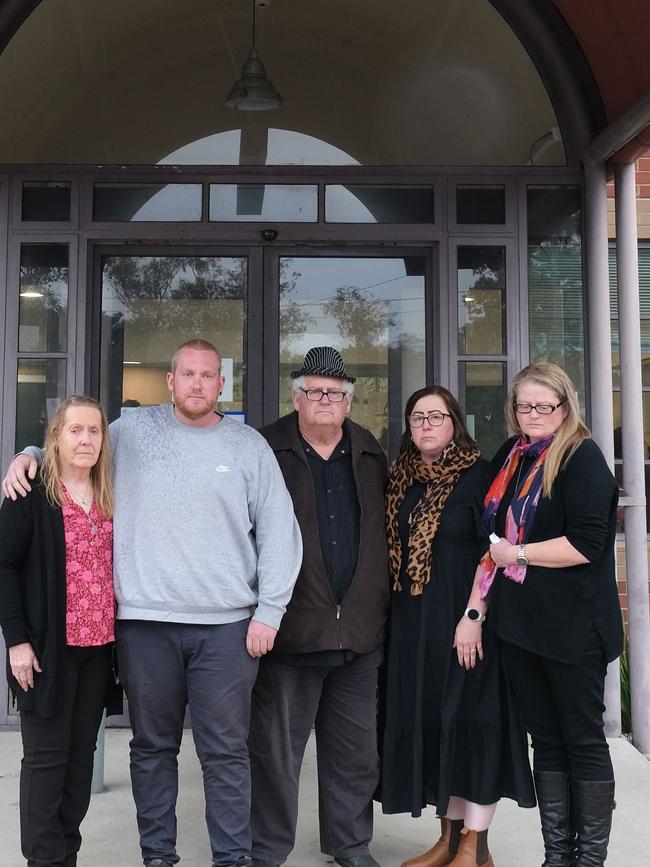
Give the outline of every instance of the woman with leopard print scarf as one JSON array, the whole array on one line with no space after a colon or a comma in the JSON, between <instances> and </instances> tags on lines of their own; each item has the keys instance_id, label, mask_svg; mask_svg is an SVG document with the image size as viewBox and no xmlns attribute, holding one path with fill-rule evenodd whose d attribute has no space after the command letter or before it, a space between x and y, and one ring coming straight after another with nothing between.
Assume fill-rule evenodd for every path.
<instances>
[{"instance_id":1,"label":"woman with leopard print scarf","mask_svg":"<svg viewBox=\"0 0 650 867\"><path fill-rule=\"evenodd\" d=\"M505 795L530 808L535 805L525 734L515 714L510 712L510 695L502 676L497 644L487 633L467 657L459 657L453 645L457 623L465 616L483 618L482 612L466 609L478 561L489 541L481 523L483 500L494 475L490 464L484 461L468 432L459 405L446 388L435 386L416 391L405 404L405 429L398 458L391 469L387 494L387 533L392 586L390 632L381 694L382 768L379 796L385 813L409 812L418 817L427 804L435 805L442 824L442 837L428 852L404 862L402 867L436 867L449 864L455 867L494 867L487 846L487 831L499 798Z\"/></svg>"}]
</instances>

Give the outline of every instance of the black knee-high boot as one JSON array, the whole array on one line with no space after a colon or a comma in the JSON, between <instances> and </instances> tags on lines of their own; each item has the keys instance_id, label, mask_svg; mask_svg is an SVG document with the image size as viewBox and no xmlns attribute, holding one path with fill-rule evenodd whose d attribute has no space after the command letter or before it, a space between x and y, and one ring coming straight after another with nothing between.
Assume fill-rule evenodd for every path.
<instances>
[{"instance_id":1,"label":"black knee-high boot","mask_svg":"<svg viewBox=\"0 0 650 867\"><path fill-rule=\"evenodd\" d=\"M560 771L535 771L534 776L545 850L545 859L542 867L571 867L572 839L570 820L570 793L568 773Z\"/></svg>"},{"instance_id":2,"label":"black knee-high boot","mask_svg":"<svg viewBox=\"0 0 650 867\"><path fill-rule=\"evenodd\" d=\"M603 867L606 859L612 820L612 812L615 806L614 796L615 788L615 781L584 781L571 779L571 793L573 813L577 836L577 854L576 867Z\"/></svg>"}]
</instances>

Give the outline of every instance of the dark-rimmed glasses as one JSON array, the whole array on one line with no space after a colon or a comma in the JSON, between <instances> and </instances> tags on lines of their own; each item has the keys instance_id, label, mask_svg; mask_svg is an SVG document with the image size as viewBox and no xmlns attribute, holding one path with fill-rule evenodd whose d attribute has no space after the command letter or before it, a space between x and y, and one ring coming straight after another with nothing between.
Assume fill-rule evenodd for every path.
<instances>
[{"instance_id":1,"label":"dark-rimmed glasses","mask_svg":"<svg viewBox=\"0 0 650 867\"><path fill-rule=\"evenodd\" d=\"M343 401L347 393L345 391L337 390L307 389L300 387L300 391L304 393L309 401L317 402L322 400L323 396L327 396L328 400L333 403L338 403Z\"/></svg>"},{"instance_id":2,"label":"dark-rimmed glasses","mask_svg":"<svg viewBox=\"0 0 650 867\"><path fill-rule=\"evenodd\" d=\"M513 407L516 413L523 414L530 414L534 410L540 415L550 415L557 409L567 401L562 399L558 404L540 404L534 405L527 403L514 403Z\"/></svg>"},{"instance_id":3,"label":"dark-rimmed glasses","mask_svg":"<svg viewBox=\"0 0 650 867\"><path fill-rule=\"evenodd\" d=\"M451 414L438 411L433 411L425 414L416 413L409 416L408 418L410 426L417 428L423 426L425 419L428 421L429 425L433 427L440 426L444 423L445 418L451 418Z\"/></svg>"}]
</instances>

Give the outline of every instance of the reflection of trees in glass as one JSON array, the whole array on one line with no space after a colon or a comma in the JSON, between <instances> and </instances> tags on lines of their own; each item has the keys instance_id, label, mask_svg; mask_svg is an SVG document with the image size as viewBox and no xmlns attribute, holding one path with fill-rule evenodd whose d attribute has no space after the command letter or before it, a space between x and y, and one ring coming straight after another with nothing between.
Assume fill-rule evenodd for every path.
<instances>
[{"instance_id":1,"label":"reflection of trees in glass","mask_svg":"<svg viewBox=\"0 0 650 867\"><path fill-rule=\"evenodd\" d=\"M43 296L42 303L47 310L58 313L65 309L67 305L68 266L27 264L21 262L20 269L20 281L21 291L27 291L31 289L41 292Z\"/></svg>"},{"instance_id":2,"label":"reflection of trees in glass","mask_svg":"<svg viewBox=\"0 0 650 867\"><path fill-rule=\"evenodd\" d=\"M146 257L118 256L106 258L104 265L104 284L121 303L121 310L116 314L119 321L137 322L138 327L168 329L172 326L176 332L201 333L208 318L212 328L227 324L233 314L227 305L215 305L210 307L209 317L203 304L188 304L187 301L209 301L242 300L246 297L247 279L247 258L229 258L225 261L217 257ZM148 300L162 302L157 304L142 304Z\"/></svg>"},{"instance_id":3,"label":"reflection of trees in glass","mask_svg":"<svg viewBox=\"0 0 650 867\"><path fill-rule=\"evenodd\" d=\"M21 251L20 276L19 348L23 351L64 351L67 345L68 265L68 256L67 245L24 245Z\"/></svg>"},{"instance_id":4,"label":"reflection of trees in glass","mask_svg":"<svg viewBox=\"0 0 650 867\"><path fill-rule=\"evenodd\" d=\"M462 353L493 354L502 352L505 273L503 248L463 247L458 250L458 262L459 276L471 272L473 278L465 290L465 295L459 298L459 314L458 318L459 348Z\"/></svg>"},{"instance_id":5,"label":"reflection of trees in glass","mask_svg":"<svg viewBox=\"0 0 650 867\"><path fill-rule=\"evenodd\" d=\"M384 301L369 298L356 286L343 286L335 289L333 298L323 303L322 307L324 312L333 318L341 335L351 348L367 348L375 345L393 322L389 314L387 305Z\"/></svg>"},{"instance_id":6,"label":"reflection of trees in glass","mask_svg":"<svg viewBox=\"0 0 650 867\"><path fill-rule=\"evenodd\" d=\"M279 279L279 292L280 296L279 329L281 345L281 354L284 360L288 360L289 352L289 343L297 336L304 334L316 320L297 302L291 296L295 293L298 279L302 276L299 271L291 270L293 260L283 256L280 260Z\"/></svg>"}]
</instances>

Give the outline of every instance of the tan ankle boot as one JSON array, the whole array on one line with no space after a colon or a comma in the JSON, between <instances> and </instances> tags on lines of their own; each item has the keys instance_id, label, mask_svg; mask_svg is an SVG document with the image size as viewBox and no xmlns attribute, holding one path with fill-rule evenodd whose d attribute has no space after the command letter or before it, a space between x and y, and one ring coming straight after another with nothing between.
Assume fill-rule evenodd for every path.
<instances>
[{"instance_id":1,"label":"tan ankle boot","mask_svg":"<svg viewBox=\"0 0 650 867\"><path fill-rule=\"evenodd\" d=\"M430 850L414 858L403 862L401 867L444 867L451 862L454 852L458 845L458 839L462 825L462 821L453 822L445 818L441 818L441 837Z\"/></svg>"},{"instance_id":2,"label":"tan ankle boot","mask_svg":"<svg viewBox=\"0 0 650 867\"><path fill-rule=\"evenodd\" d=\"M456 856L449 863L449 867L495 867L493 860L487 848L487 831L478 832L463 828L461 841Z\"/></svg>"}]
</instances>

